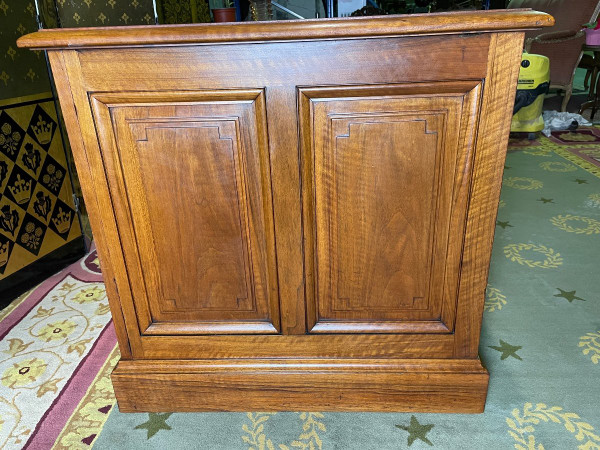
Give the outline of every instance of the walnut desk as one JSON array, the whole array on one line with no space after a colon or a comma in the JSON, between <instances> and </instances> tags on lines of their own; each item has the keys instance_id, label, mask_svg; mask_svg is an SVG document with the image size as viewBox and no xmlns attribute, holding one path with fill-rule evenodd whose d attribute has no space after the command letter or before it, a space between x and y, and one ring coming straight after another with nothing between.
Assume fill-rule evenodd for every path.
<instances>
[{"instance_id":1,"label":"walnut desk","mask_svg":"<svg viewBox=\"0 0 600 450\"><path fill-rule=\"evenodd\" d=\"M20 47L47 49L95 236L121 352L112 380L121 411L211 411L296 410L481 412L485 402L489 375L477 357L486 281L524 31L554 24L551 16L529 10L491 11L279 22L46 30L19 38Z\"/></svg>"}]
</instances>

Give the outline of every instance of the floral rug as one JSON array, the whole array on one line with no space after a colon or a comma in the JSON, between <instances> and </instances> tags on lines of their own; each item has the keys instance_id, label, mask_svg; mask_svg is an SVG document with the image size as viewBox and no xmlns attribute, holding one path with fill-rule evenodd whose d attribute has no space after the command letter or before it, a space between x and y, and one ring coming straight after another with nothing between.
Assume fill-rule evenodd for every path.
<instances>
[{"instance_id":1,"label":"floral rug","mask_svg":"<svg viewBox=\"0 0 600 450\"><path fill-rule=\"evenodd\" d=\"M16 449L75 448L85 447L93 442L114 404L114 397L108 376L117 359L116 340L97 258L94 250L88 256L52 277L33 290L11 303L9 307L0 312L0 447L4 449Z\"/></svg>"},{"instance_id":2,"label":"floral rug","mask_svg":"<svg viewBox=\"0 0 600 450\"><path fill-rule=\"evenodd\" d=\"M578 137L560 135L533 141L511 140L504 174L479 354L491 375L485 413L476 415L452 414L292 412L282 413L120 413L115 405L108 374L116 361L115 341L107 315L102 313L107 301L99 294L101 286L86 268L57 276L25 298L0 323L1 330L11 329L0 344L0 354L10 356L2 367L2 442L6 447L53 448L140 449L231 449L282 450L301 449L380 450L405 448L472 449L600 449L600 189L600 169L572 149L600 148L600 140L581 143ZM80 312L88 318L86 335L76 333ZM50 354L55 353L71 367L63 372ZM41 406L26 410L31 398ZM20 308L25 311L14 316L11 323L4 324ZM60 315L67 306L73 312ZM582 135L596 136L597 130Z\"/></svg>"}]
</instances>

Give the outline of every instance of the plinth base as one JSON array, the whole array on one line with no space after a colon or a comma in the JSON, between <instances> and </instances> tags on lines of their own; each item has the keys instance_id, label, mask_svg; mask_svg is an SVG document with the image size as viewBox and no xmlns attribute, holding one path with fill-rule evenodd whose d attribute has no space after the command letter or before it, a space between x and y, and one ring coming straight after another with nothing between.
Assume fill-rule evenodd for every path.
<instances>
[{"instance_id":1,"label":"plinth base","mask_svg":"<svg viewBox=\"0 0 600 450\"><path fill-rule=\"evenodd\" d=\"M264 411L306 411L310 410L331 411L480 413L484 411L489 375L478 360L369 359L319 360L166 360L120 361L111 376L120 412Z\"/></svg>"}]
</instances>

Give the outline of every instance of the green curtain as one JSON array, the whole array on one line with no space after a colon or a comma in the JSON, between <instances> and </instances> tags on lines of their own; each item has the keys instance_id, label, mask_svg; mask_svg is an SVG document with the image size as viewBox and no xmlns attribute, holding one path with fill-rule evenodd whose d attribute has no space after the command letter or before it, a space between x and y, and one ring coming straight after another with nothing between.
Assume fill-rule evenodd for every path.
<instances>
[{"instance_id":1,"label":"green curtain","mask_svg":"<svg viewBox=\"0 0 600 450\"><path fill-rule=\"evenodd\" d=\"M207 0L157 0L157 12L160 24L175 24L192 23L211 22L211 19Z\"/></svg>"},{"instance_id":2,"label":"green curtain","mask_svg":"<svg viewBox=\"0 0 600 450\"><path fill-rule=\"evenodd\" d=\"M50 91L50 84L43 52L17 48L16 40L23 35L38 30L35 15L35 7L32 3L21 0L0 0L0 100L16 98Z\"/></svg>"},{"instance_id":3,"label":"green curtain","mask_svg":"<svg viewBox=\"0 0 600 450\"><path fill-rule=\"evenodd\" d=\"M80 27L111 26L138 25L153 25L155 21L153 1L151 0L54 0L56 4L60 21L61 28Z\"/></svg>"}]
</instances>

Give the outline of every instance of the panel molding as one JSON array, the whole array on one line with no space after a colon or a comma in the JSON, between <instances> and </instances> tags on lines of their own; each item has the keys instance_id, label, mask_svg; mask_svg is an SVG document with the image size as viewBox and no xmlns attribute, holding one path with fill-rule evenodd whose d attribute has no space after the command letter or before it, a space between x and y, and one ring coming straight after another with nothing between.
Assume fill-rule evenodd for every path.
<instances>
[{"instance_id":1,"label":"panel molding","mask_svg":"<svg viewBox=\"0 0 600 450\"><path fill-rule=\"evenodd\" d=\"M263 89L197 91L90 93L90 103L93 111L105 164L130 281L141 335L202 334L233 334L278 333L280 320L274 242L264 95ZM161 271L157 265L158 241L144 237L155 235L156 220L150 220L148 198L144 193L149 181L144 179L139 151L152 144L150 137L157 133L176 133L184 129L186 134L217 132L212 139L225 145L223 149L230 158L231 179L235 187L243 265L245 291L230 303L234 308L211 305L200 307L180 302L177 297L166 293ZM193 185L197 177L193 176L184 182ZM124 159L129 161L125 167L122 163Z\"/></svg>"},{"instance_id":2,"label":"panel molding","mask_svg":"<svg viewBox=\"0 0 600 450\"><path fill-rule=\"evenodd\" d=\"M311 333L450 333L454 330L462 239L449 239L449 227L455 229L459 236L463 236L459 215L466 207L474 140L477 124L476 120L482 84L481 80L354 86L298 87L300 124L303 203L303 219L305 242L305 257L307 324ZM435 212L430 223L434 230L440 220L446 224L446 235L438 242L440 232L429 231L431 239L431 276L427 286L435 285L437 299L431 304L429 294L424 295L423 305L414 306L423 300L414 300L412 305L373 307L366 305L362 308L324 308L320 301L322 289L319 285L318 270L337 273L335 269L322 268L318 252L324 249L335 257L335 251L319 241L317 193L314 188L318 178L315 156L317 144L322 151L333 155L340 139L348 139L352 134L352 126L357 120L364 124L381 123L381 118L390 121L421 123L423 136L437 136L438 146L435 167L445 164L444 172L450 171L450 178L433 178L432 207ZM329 166L321 172L334 174L324 182L329 186L326 191L335 183L336 171ZM314 124L326 117L328 130L317 129ZM360 111L360 100L371 101L368 112ZM385 313L387 319L380 317L374 320L368 317L378 310ZM441 188L447 191L442 201L437 193ZM443 258L434 258L436 245ZM330 145L330 150L323 150L322 145ZM360 319L360 310L368 314ZM344 124L336 128L336 121ZM327 235L334 233L328 227ZM321 226L321 236L326 229ZM321 105L334 105L328 108Z\"/></svg>"}]
</instances>

